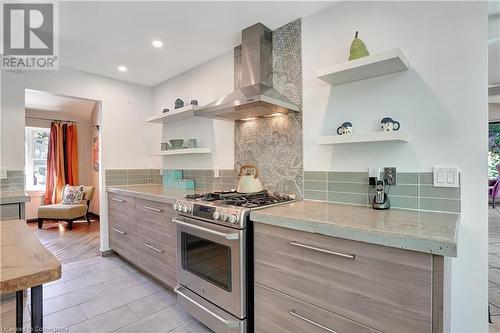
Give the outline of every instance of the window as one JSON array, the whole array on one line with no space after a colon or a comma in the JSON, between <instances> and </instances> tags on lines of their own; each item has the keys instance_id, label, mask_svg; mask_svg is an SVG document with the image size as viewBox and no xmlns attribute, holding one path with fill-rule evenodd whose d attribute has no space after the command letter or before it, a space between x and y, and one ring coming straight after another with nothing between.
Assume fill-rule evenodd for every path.
<instances>
[{"instance_id":1,"label":"window","mask_svg":"<svg viewBox=\"0 0 500 333\"><path fill-rule=\"evenodd\" d=\"M26 189L33 191L41 191L45 190L45 186L47 165L47 159L48 147L50 132L50 128L26 127L25 130L26 172Z\"/></svg>"}]
</instances>

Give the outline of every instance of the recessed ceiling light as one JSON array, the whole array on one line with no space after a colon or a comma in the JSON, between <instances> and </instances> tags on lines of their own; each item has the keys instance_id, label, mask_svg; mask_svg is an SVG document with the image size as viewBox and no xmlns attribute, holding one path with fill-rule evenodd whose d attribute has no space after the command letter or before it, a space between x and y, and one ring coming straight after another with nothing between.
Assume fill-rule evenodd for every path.
<instances>
[{"instance_id":1,"label":"recessed ceiling light","mask_svg":"<svg viewBox=\"0 0 500 333\"><path fill-rule=\"evenodd\" d=\"M126 67L122 65L123 66L119 66L118 69L120 72L126 72L127 71L127 67Z\"/></svg>"},{"instance_id":2,"label":"recessed ceiling light","mask_svg":"<svg viewBox=\"0 0 500 333\"><path fill-rule=\"evenodd\" d=\"M163 42L159 40L153 40L152 43L153 46L157 48L161 48L163 46Z\"/></svg>"}]
</instances>

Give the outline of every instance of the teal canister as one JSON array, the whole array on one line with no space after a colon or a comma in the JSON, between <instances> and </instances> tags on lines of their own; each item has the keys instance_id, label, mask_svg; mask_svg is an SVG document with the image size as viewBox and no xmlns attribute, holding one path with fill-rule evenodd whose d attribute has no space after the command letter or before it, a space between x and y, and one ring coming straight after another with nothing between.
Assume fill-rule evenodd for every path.
<instances>
[{"instance_id":1,"label":"teal canister","mask_svg":"<svg viewBox=\"0 0 500 333\"><path fill-rule=\"evenodd\" d=\"M172 170L164 169L163 172L163 187L170 188L177 188L178 184L177 183L178 179L182 179L183 175L182 170Z\"/></svg>"}]
</instances>

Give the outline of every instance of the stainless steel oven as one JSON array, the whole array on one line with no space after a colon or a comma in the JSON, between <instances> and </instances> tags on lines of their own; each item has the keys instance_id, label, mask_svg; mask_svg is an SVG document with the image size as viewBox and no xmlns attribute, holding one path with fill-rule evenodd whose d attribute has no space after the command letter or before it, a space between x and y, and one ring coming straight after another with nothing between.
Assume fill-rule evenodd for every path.
<instances>
[{"instance_id":1,"label":"stainless steel oven","mask_svg":"<svg viewBox=\"0 0 500 333\"><path fill-rule=\"evenodd\" d=\"M177 215L173 220L176 224L177 242L177 267L178 283L176 290L178 303L185 308L188 313L217 333L242 333L253 332L253 229L250 220L250 211L292 201L293 197L273 194L264 191L257 193L245 194L233 192L217 192L191 195L177 201L174 205Z\"/></svg>"},{"instance_id":2,"label":"stainless steel oven","mask_svg":"<svg viewBox=\"0 0 500 333\"><path fill-rule=\"evenodd\" d=\"M176 224L177 242L177 261L178 287L176 291L180 299L191 308L190 312L194 317L197 313L204 318L197 318L210 328L217 332L246 332L247 302L247 282L246 229L237 229L181 215L177 215L173 220ZM209 310L212 305L217 306Z\"/></svg>"}]
</instances>

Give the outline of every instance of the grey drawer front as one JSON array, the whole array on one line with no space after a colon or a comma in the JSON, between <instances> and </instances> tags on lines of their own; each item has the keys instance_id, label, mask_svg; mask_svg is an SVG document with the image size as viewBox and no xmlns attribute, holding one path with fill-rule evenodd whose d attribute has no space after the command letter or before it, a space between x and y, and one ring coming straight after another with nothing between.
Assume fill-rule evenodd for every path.
<instances>
[{"instance_id":1,"label":"grey drawer front","mask_svg":"<svg viewBox=\"0 0 500 333\"><path fill-rule=\"evenodd\" d=\"M8 204L0 205L0 220L16 220L21 218L19 215L20 204L16 203L14 204Z\"/></svg>"},{"instance_id":2,"label":"grey drawer front","mask_svg":"<svg viewBox=\"0 0 500 333\"><path fill-rule=\"evenodd\" d=\"M131 215L135 214L135 198L128 196L111 193L108 192L108 209L111 210L115 210L123 212L124 214Z\"/></svg>"},{"instance_id":3,"label":"grey drawer front","mask_svg":"<svg viewBox=\"0 0 500 333\"><path fill-rule=\"evenodd\" d=\"M255 233L255 281L322 308L385 332L432 332L432 255L342 239L256 223L254 227Z\"/></svg>"},{"instance_id":4,"label":"grey drawer front","mask_svg":"<svg viewBox=\"0 0 500 333\"><path fill-rule=\"evenodd\" d=\"M131 227L129 223L124 223L123 220L109 218L109 239L110 247L119 254L133 263L137 263L137 234L135 230L135 226Z\"/></svg>"},{"instance_id":5,"label":"grey drawer front","mask_svg":"<svg viewBox=\"0 0 500 333\"><path fill-rule=\"evenodd\" d=\"M177 285L176 259L176 251L175 244L157 242L155 239L139 234L137 240L137 250L138 256L137 265L162 282L173 288Z\"/></svg>"},{"instance_id":6,"label":"grey drawer front","mask_svg":"<svg viewBox=\"0 0 500 333\"><path fill-rule=\"evenodd\" d=\"M381 333L379 331L336 314L299 300L256 283L254 292L255 294L255 332L264 333L283 333L287 332L300 333L306 332L315 333L326 333L331 332L344 333Z\"/></svg>"}]
</instances>

